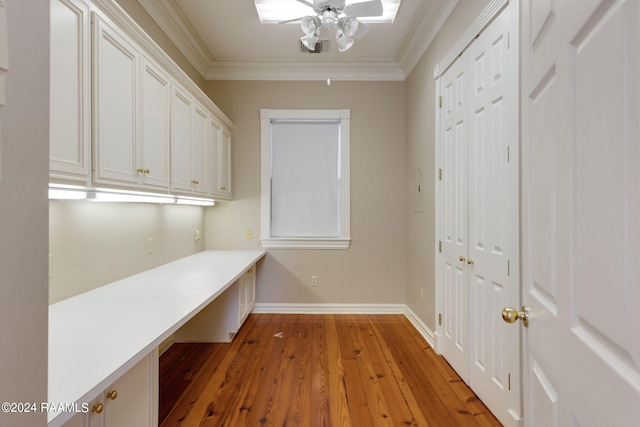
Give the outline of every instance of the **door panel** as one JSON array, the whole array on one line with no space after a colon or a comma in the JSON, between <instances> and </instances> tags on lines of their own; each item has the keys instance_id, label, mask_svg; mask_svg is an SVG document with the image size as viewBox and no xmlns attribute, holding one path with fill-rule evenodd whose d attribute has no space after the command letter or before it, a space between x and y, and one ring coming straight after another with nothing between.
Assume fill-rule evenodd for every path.
<instances>
[{"instance_id":1,"label":"door panel","mask_svg":"<svg viewBox=\"0 0 640 427\"><path fill-rule=\"evenodd\" d=\"M107 182L138 183L137 166L137 144L138 78L137 79L139 56L136 47L123 35L110 27L102 19L96 18L96 63L94 69L94 138L95 146L94 159L97 164L95 182Z\"/></svg>"},{"instance_id":2,"label":"door panel","mask_svg":"<svg viewBox=\"0 0 640 427\"><path fill-rule=\"evenodd\" d=\"M518 177L517 156L516 98L514 92L516 76L514 64L515 52L508 47L511 8L507 6L469 47L469 58L473 72L473 84L470 94L469 171L469 311L469 343L470 351L469 385L504 425L512 425L515 421L511 413L519 413L519 401L510 390L510 376L516 378L519 374L518 361L518 336L500 319L499 314L504 306L517 303L519 299L516 276L511 274L511 258L516 265L517 200L513 196Z\"/></svg>"},{"instance_id":3,"label":"door panel","mask_svg":"<svg viewBox=\"0 0 640 427\"><path fill-rule=\"evenodd\" d=\"M467 113L465 87L466 56L463 54L442 77L443 107L441 140L443 157L442 161L443 171L442 181L443 195L443 237L441 262L443 299L443 338L439 343L439 349L450 364L467 383L468 378L468 284L466 259L468 251L468 138L466 128Z\"/></svg>"},{"instance_id":4,"label":"door panel","mask_svg":"<svg viewBox=\"0 0 640 427\"><path fill-rule=\"evenodd\" d=\"M539 4L527 0L523 4L522 61L522 145L523 155L522 192L522 261L523 301L531 310L529 326L525 331L525 400L528 425L640 425L637 405L640 400L640 327L632 314L640 302L640 273L634 262L640 250L640 159L638 123L640 118L638 77L640 7L636 1L574 1Z\"/></svg>"},{"instance_id":5,"label":"door panel","mask_svg":"<svg viewBox=\"0 0 640 427\"><path fill-rule=\"evenodd\" d=\"M142 76L141 81L142 88L141 105L142 118L141 129L141 162L139 166L143 169L143 185L164 188L169 188L170 178L170 79L155 63L143 56Z\"/></svg>"},{"instance_id":6,"label":"door panel","mask_svg":"<svg viewBox=\"0 0 640 427\"><path fill-rule=\"evenodd\" d=\"M519 333L517 329L508 328L498 316L504 305L513 305L519 303L518 272L518 158L517 57L515 49L509 49L510 22L517 22L517 7L508 5L493 20L441 78L441 92L443 96L443 110L441 114L441 163L443 167L441 210L443 237L441 264L443 323L441 333L443 338L442 354L504 425L516 426L521 412Z\"/></svg>"}]
</instances>

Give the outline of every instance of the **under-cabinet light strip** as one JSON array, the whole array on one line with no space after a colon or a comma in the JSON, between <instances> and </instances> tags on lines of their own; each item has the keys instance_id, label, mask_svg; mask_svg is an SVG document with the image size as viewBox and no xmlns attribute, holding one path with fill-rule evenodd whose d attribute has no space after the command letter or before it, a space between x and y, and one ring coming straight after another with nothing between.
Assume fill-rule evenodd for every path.
<instances>
[{"instance_id":1,"label":"under-cabinet light strip","mask_svg":"<svg viewBox=\"0 0 640 427\"><path fill-rule=\"evenodd\" d=\"M49 184L49 200L85 200L97 202L117 202L140 203L173 204L177 204L203 206L215 206L214 199L169 195L132 191L108 189L104 188L90 188L79 186L56 184Z\"/></svg>"}]
</instances>

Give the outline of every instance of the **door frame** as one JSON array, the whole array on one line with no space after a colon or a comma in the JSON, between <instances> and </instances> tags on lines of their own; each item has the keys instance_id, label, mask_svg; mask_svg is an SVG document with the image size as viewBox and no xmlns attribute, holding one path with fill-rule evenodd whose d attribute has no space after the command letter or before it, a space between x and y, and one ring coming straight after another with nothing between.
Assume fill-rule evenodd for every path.
<instances>
[{"instance_id":1,"label":"door frame","mask_svg":"<svg viewBox=\"0 0 640 427\"><path fill-rule=\"evenodd\" d=\"M513 251L510 275L516 283L512 288L513 293L509 298L514 307L521 307L520 256L520 229L519 225L520 209L520 103L519 78L520 2L513 0L492 0L438 64L434 67L436 120L435 125L435 160L436 202L435 225L436 234L435 245L435 317L434 348L437 354L441 354L443 335L443 328L439 316L445 311L444 290L442 285L441 250L443 219L439 207L444 205L444 193L438 183L441 178L440 171L443 161L443 155L440 124L442 119L441 98L443 88L440 79L456 60L473 42L477 37L506 7L510 5L510 24L509 45L517 51L511 58L508 68L514 77L514 100L511 112L511 119L514 124L511 137L514 142L510 144L513 149L510 155L515 164L510 178L514 184L511 188L512 211L511 216L510 232ZM514 393L511 402L511 414L517 425L523 425L522 376L522 334L519 328L512 328L518 330L518 336L514 340L517 344L510 356L511 373L510 388Z\"/></svg>"}]
</instances>

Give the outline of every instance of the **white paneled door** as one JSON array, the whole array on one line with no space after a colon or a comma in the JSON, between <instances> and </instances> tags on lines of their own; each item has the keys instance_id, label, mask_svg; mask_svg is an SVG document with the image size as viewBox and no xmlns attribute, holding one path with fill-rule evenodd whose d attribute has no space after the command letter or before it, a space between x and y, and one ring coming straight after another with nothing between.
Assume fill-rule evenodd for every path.
<instances>
[{"instance_id":1,"label":"white paneled door","mask_svg":"<svg viewBox=\"0 0 640 427\"><path fill-rule=\"evenodd\" d=\"M467 261L469 280L469 386L505 425L515 425L520 404L517 387L519 383L519 338L517 328L508 328L501 318L502 307L520 301L517 277L518 156L517 99L516 49L510 46L510 29L511 9L507 6L467 49L470 73L469 89L469 249Z\"/></svg>"},{"instance_id":2,"label":"white paneled door","mask_svg":"<svg viewBox=\"0 0 640 427\"><path fill-rule=\"evenodd\" d=\"M518 203L517 50L510 45L511 22L515 21L513 8L507 5L492 21L442 76L439 84L442 97L439 149L441 174L439 178L439 238L442 244L438 260L439 265L441 326L438 332L438 349L457 372L504 425L516 426L520 417L520 349L519 330L501 321L501 311L505 305L519 303L518 270Z\"/></svg>"},{"instance_id":3,"label":"white paneled door","mask_svg":"<svg viewBox=\"0 0 640 427\"><path fill-rule=\"evenodd\" d=\"M640 85L640 4L635 0L583 0L539 1L525 0L522 6L522 94L522 270L523 304L529 307L529 327L523 328L525 424L529 426L640 426L640 325L634 310L640 306L640 274L637 259L640 254Z\"/></svg>"},{"instance_id":4,"label":"white paneled door","mask_svg":"<svg viewBox=\"0 0 640 427\"><path fill-rule=\"evenodd\" d=\"M440 232L441 238L441 255L438 259L441 277L441 287L443 298L439 323L442 323L441 338L438 342L438 349L452 366L465 381L468 377L468 284L466 259L468 252L468 141L467 108L466 53L446 72L441 81L442 101L440 146L441 150L440 186L442 195Z\"/></svg>"}]
</instances>

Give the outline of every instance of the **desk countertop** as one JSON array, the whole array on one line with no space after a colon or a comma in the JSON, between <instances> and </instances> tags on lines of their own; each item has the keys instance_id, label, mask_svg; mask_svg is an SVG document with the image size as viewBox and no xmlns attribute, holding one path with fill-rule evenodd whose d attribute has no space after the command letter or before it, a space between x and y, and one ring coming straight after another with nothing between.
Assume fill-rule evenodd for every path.
<instances>
[{"instance_id":1,"label":"desk countertop","mask_svg":"<svg viewBox=\"0 0 640 427\"><path fill-rule=\"evenodd\" d=\"M102 391L174 333L179 328L234 283L240 276L265 255L266 251L204 251L163 265L51 305L49 311L48 402L66 404L91 401ZM61 425L74 414L49 413L49 426Z\"/></svg>"}]
</instances>

